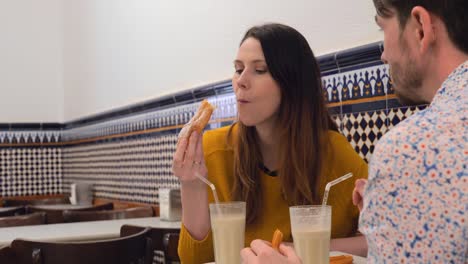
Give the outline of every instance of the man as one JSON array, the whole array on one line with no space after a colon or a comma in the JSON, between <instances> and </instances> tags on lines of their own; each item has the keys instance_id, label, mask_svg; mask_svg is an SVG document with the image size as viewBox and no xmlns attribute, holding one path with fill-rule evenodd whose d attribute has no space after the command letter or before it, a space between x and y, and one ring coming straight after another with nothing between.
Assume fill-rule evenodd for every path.
<instances>
[{"instance_id":1,"label":"man","mask_svg":"<svg viewBox=\"0 0 468 264\"><path fill-rule=\"evenodd\" d=\"M381 59L389 65L396 94L401 101L408 104L430 103L429 107L405 120L382 137L376 147L370 163L368 182L358 179L352 201L361 209L360 230L368 240L368 263L468 263L468 167L468 0L373 0L377 11L376 21L384 33L384 51ZM298 263L297 257L291 249L283 247L282 254L276 253L265 243L257 240L252 242L251 248L244 249L241 254L245 263L263 263L267 259L271 263Z\"/></svg>"}]
</instances>

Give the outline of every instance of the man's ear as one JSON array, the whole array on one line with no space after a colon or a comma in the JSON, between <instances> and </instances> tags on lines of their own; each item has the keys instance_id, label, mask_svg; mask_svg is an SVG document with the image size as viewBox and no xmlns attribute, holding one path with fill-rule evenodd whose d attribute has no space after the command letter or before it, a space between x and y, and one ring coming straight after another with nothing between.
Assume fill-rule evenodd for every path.
<instances>
[{"instance_id":1,"label":"man's ear","mask_svg":"<svg viewBox=\"0 0 468 264\"><path fill-rule=\"evenodd\" d=\"M418 45L418 49L420 53L425 53L429 50L431 46L436 40L435 27L433 18L429 12L424 8L420 6L415 6L412 10L409 18L410 20L407 26L411 27L412 36Z\"/></svg>"}]
</instances>

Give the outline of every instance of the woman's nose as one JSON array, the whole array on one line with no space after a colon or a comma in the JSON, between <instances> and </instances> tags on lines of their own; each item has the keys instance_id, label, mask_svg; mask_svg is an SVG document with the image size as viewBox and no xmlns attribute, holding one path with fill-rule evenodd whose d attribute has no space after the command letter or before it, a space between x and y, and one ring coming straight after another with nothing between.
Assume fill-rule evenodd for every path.
<instances>
[{"instance_id":1,"label":"woman's nose","mask_svg":"<svg viewBox=\"0 0 468 264\"><path fill-rule=\"evenodd\" d=\"M244 70L239 76L236 81L239 88L243 88L244 89L248 88L248 85L249 77L246 71Z\"/></svg>"}]
</instances>

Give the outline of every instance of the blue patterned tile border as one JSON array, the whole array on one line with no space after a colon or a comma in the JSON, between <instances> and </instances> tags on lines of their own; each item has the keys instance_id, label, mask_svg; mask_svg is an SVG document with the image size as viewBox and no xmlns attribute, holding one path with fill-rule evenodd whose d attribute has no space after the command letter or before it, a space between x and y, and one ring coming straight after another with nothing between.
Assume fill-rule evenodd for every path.
<instances>
[{"instance_id":1,"label":"blue patterned tile border","mask_svg":"<svg viewBox=\"0 0 468 264\"><path fill-rule=\"evenodd\" d=\"M2 131L0 129L0 147L12 144L13 145L58 145L62 140L62 130L20 130L14 131L16 130Z\"/></svg>"},{"instance_id":2,"label":"blue patterned tile border","mask_svg":"<svg viewBox=\"0 0 468 264\"><path fill-rule=\"evenodd\" d=\"M322 78L325 97L329 103L340 103L349 101L349 103L353 103L353 101L361 99L369 99L366 101L370 102L379 97L381 98L394 93L391 82L389 78L387 65L380 65L376 66L368 67L367 68L329 75Z\"/></svg>"},{"instance_id":3,"label":"blue patterned tile border","mask_svg":"<svg viewBox=\"0 0 468 264\"><path fill-rule=\"evenodd\" d=\"M62 135L65 142L80 140L90 138L102 137L112 135L117 135L139 131L145 131L150 132L154 130L158 130L177 129L189 121L197 110L199 103L190 103L161 110L151 111L141 114L133 115L93 124L81 126L65 130ZM207 98L210 103L214 105L216 109L211 118L211 122L216 122L228 119L235 119L237 111L235 95L226 94Z\"/></svg>"}]
</instances>

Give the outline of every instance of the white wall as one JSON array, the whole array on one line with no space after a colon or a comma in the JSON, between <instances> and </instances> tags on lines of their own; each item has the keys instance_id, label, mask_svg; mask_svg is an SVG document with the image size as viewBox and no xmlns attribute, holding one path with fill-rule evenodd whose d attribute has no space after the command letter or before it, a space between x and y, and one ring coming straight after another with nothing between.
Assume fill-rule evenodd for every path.
<instances>
[{"instance_id":1,"label":"white wall","mask_svg":"<svg viewBox=\"0 0 468 264\"><path fill-rule=\"evenodd\" d=\"M348 1L344 0L298 0L294 1L274 0L242 0L234 1L212 0L183 1L177 0L158 1L150 0L81 0L79 1L66 1L65 8L65 117L67 121L145 100L230 78L233 71L232 62L242 35L252 25L267 22L280 22L288 24L296 28L306 36L313 50L319 55L376 41L382 38L374 22L374 8L371 0Z\"/></svg>"},{"instance_id":2,"label":"white wall","mask_svg":"<svg viewBox=\"0 0 468 264\"><path fill-rule=\"evenodd\" d=\"M21 122L57 122L63 120L63 98L64 94L62 66L63 28L62 17L63 13L61 0L0 0L0 123Z\"/></svg>"}]
</instances>

